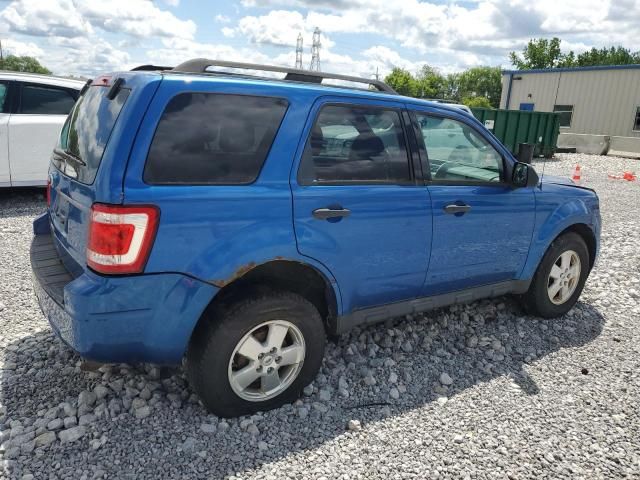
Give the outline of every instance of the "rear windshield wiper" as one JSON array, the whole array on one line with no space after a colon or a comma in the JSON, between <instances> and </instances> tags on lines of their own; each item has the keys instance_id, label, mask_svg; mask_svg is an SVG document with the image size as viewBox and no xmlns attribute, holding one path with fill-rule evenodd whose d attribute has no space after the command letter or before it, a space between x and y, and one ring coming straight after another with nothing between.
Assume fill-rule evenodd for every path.
<instances>
[{"instance_id":1,"label":"rear windshield wiper","mask_svg":"<svg viewBox=\"0 0 640 480\"><path fill-rule=\"evenodd\" d=\"M60 149L56 148L55 150L54 148L54 154L60 157L66 161L70 161L69 160L82 166L86 166L87 165L85 161L70 152Z\"/></svg>"}]
</instances>

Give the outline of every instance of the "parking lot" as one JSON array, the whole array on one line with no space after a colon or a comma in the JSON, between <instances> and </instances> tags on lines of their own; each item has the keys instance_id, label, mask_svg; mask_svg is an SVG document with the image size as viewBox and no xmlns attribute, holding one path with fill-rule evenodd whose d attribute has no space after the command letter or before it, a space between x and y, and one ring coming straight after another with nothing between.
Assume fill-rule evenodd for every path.
<instances>
[{"instance_id":1,"label":"parking lot","mask_svg":"<svg viewBox=\"0 0 640 480\"><path fill-rule=\"evenodd\" d=\"M276 479L525 478L640 478L640 254L640 183L609 179L607 175L640 170L639 160L561 153L544 165L545 174L570 176L577 162L582 166L582 184L596 189L600 197L603 226L601 254L577 306L564 318L547 320L526 316L511 297L452 307L355 331L329 343L321 373L296 404L251 417L223 420L207 414L189 389L183 372L146 365L111 365L94 372L80 371L80 359L53 336L33 297L29 260L32 219L46 207L42 190L0 191L0 478L218 478L223 477ZM541 160L535 163L539 174L543 168Z\"/></svg>"}]
</instances>

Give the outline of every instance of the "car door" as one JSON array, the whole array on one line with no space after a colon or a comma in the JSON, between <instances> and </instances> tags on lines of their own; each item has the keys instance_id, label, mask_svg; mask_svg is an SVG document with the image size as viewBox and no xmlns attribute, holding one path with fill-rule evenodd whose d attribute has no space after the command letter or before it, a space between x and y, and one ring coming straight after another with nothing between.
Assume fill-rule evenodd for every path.
<instances>
[{"instance_id":1,"label":"car door","mask_svg":"<svg viewBox=\"0 0 640 480\"><path fill-rule=\"evenodd\" d=\"M421 290L428 263L431 235L431 208L427 190L417 183L408 136L401 103L360 100L353 104L339 97L322 99L315 104L304 132L299 161L294 165L291 181L295 231L299 252L320 262L335 276L342 299L342 312L347 313L362 308L395 302L416 297ZM419 166L416 152L415 163Z\"/></svg>"},{"instance_id":2,"label":"car door","mask_svg":"<svg viewBox=\"0 0 640 480\"><path fill-rule=\"evenodd\" d=\"M533 187L513 189L509 180L513 161L504 148L471 120L453 112L446 114L415 110L414 115L424 169L428 173L427 186L433 207L433 236L430 262L422 295L434 295L516 279L524 266L531 241L535 217L535 198Z\"/></svg>"},{"instance_id":3,"label":"car door","mask_svg":"<svg viewBox=\"0 0 640 480\"><path fill-rule=\"evenodd\" d=\"M9 159L11 166L11 180L13 186L28 185L46 185L47 175L51 154L67 115L77 99L78 92L73 89L51 85L19 82L19 99L16 113L11 115L9 122Z\"/></svg>"},{"instance_id":4,"label":"car door","mask_svg":"<svg viewBox=\"0 0 640 480\"><path fill-rule=\"evenodd\" d=\"M0 80L0 187L11 185L11 181L9 157L8 129L8 125L11 114L11 109L10 88L11 82L8 80Z\"/></svg>"}]
</instances>

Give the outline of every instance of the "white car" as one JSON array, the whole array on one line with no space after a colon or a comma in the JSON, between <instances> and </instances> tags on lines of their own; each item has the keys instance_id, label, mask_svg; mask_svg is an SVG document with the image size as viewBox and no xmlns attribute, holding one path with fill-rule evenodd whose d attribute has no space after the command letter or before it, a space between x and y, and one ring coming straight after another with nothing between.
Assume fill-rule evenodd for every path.
<instances>
[{"instance_id":1,"label":"white car","mask_svg":"<svg viewBox=\"0 0 640 480\"><path fill-rule=\"evenodd\" d=\"M46 186L50 158L61 129L85 82L78 80L42 75L0 71L0 187L31 186Z\"/></svg>"}]
</instances>

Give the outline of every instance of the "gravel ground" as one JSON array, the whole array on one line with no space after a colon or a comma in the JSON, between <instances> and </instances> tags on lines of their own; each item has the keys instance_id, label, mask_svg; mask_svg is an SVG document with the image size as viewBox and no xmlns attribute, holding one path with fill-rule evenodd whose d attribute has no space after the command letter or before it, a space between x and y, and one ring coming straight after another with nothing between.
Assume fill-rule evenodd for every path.
<instances>
[{"instance_id":1,"label":"gravel ground","mask_svg":"<svg viewBox=\"0 0 640 480\"><path fill-rule=\"evenodd\" d=\"M640 478L640 306L639 206L640 182L608 181L606 174L640 169L638 160L564 154L546 163L546 173L570 176L573 166L580 162L585 185L596 188L600 196L604 228L602 254L578 305L562 319L546 320L525 316L512 299L505 298L438 310L416 318L402 319L351 333L328 345L322 371L300 401L272 412L226 421L207 414L194 397L180 369L170 370L147 366L111 365L91 374L80 370L79 358L54 337L38 308L32 292L28 254L32 218L44 208L42 194L35 191L0 192L0 478L216 478L223 477L277 479L511 478Z\"/></svg>"}]
</instances>

